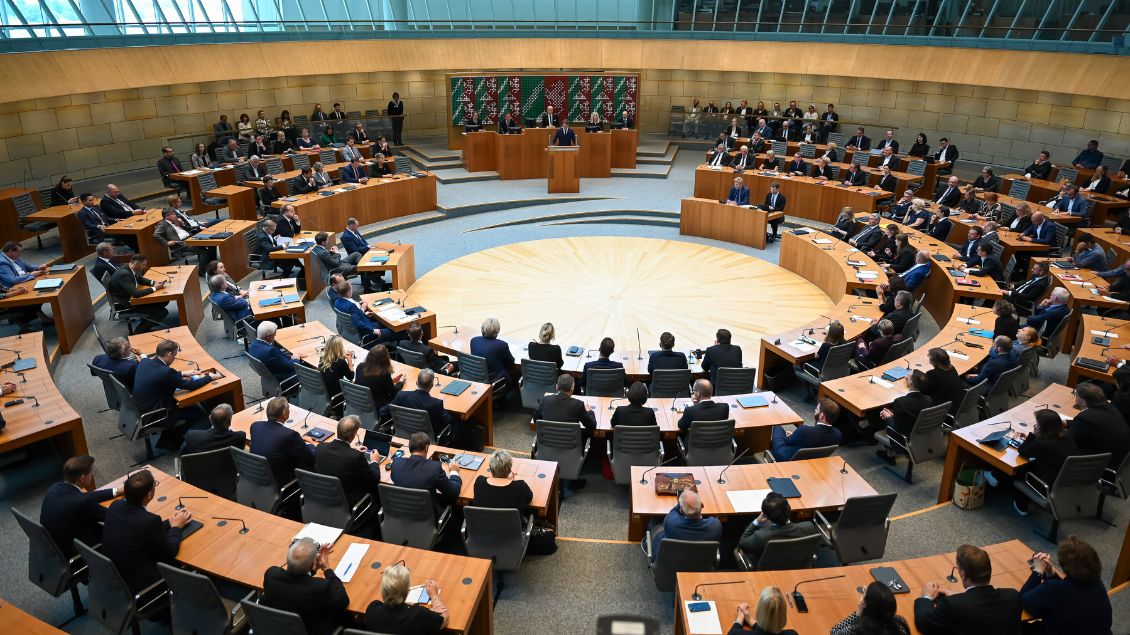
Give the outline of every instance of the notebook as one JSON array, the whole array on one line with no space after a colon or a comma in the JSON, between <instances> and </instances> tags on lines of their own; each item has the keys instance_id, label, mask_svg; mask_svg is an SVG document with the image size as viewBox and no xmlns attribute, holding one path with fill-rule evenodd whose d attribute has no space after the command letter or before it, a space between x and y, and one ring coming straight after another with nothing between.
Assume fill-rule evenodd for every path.
<instances>
[{"instance_id":1,"label":"notebook","mask_svg":"<svg viewBox=\"0 0 1130 635\"><path fill-rule=\"evenodd\" d=\"M988 339L993 339L993 332L989 330L972 328L969 331L970 334Z\"/></svg>"},{"instance_id":2,"label":"notebook","mask_svg":"<svg viewBox=\"0 0 1130 635\"><path fill-rule=\"evenodd\" d=\"M181 530L181 539L182 541L199 530L204 527L203 523L197 520L190 520ZM167 520L163 522L168 528L169 524Z\"/></svg>"},{"instance_id":3,"label":"notebook","mask_svg":"<svg viewBox=\"0 0 1130 635\"><path fill-rule=\"evenodd\" d=\"M751 408L767 406L768 402L764 397L757 395L747 396L738 397L737 400L738 404L743 408Z\"/></svg>"},{"instance_id":4,"label":"notebook","mask_svg":"<svg viewBox=\"0 0 1130 635\"><path fill-rule=\"evenodd\" d=\"M470 382L459 380L451 380L441 389L441 393L454 396L459 396L471 386Z\"/></svg>"},{"instance_id":5,"label":"notebook","mask_svg":"<svg viewBox=\"0 0 1130 635\"><path fill-rule=\"evenodd\" d=\"M882 379L893 382L901 379L910 373L910 369L900 366L885 371L881 374Z\"/></svg>"},{"instance_id":6,"label":"notebook","mask_svg":"<svg viewBox=\"0 0 1130 635\"><path fill-rule=\"evenodd\" d=\"M976 440L977 442L982 444L989 445L997 444L1007 435L1011 428L1005 428L991 433L982 438Z\"/></svg>"},{"instance_id":7,"label":"notebook","mask_svg":"<svg viewBox=\"0 0 1130 635\"><path fill-rule=\"evenodd\" d=\"M943 262L950 262L951 258L943 254L933 254L933 258L938 261Z\"/></svg>"},{"instance_id":8,"label":"notebook","mask_svg":"<svg viewBox=\"0 0 1130 635\"><path fill-rule=\"evenodd\" d=\"M297 294L285 294L282 299L286 303L294 303L299 301L301 297Z\"/></svg>"},{"instance_id":9,"label":"notebook","mask_svg":"<svg viewBox=\"0 0 1130 635\"><path fill-rule=\"evenodd\" d=\"M49 273L64 273L69 272L75 270L76 264L72 263L69 264L52 265L48 270Z\"/></svg>"},{"instance_id":10,"label":"notebook","mask_svg":"<svg viewBox=\"0 0 1130 635\"><path fill-rule=\"evenodd\" d=\"M905 594L911 592L907 584L893 567L877 567L869 570L874 579L887 587L894 594Z\"/></svg>"},{"instance_id":11,"label":"notebook","mask_svg":"<svg viewBox=\"0 0 1130 635\"><path fill-rule=\"evenodd\" d=\"M51 290L56 289L62 286L63 280L59 278L50 278L46 279L42 279L36 282L34 286L34 290Z\"/></svg>"},{"instance_id":12,"label":"notebook","mask_svg":"<svg viewBox=\"0 0 1130 635\"><path fill-rule=\"evenodd\" d=\"M768 478L767 482L772 491L777 493L787 498L797 498L801 496L799 491L792 479L788 478Z\"/></svg>"},{"instance_id":13,"label":"notebook","mask_svg":"<svg viewBox=\"0 0 1130 635\"><path fill-rule=\"evenodd\" d=\"M657 473L655 476L655 493L658 495L676 495L684 489L689 488L693 491L698 491L693 474L689 473Z\"/></svg>"},{"instance_id":14,"label":"notebook","mask_svg":"<svg viewBox=\"0 0 1130 635\"><path fill-rule=\"evenodd\" d=\"M1076 359L1076 364L1083 367L1101 372L1106 372L1109 368L1109 364L1104 360L1080 357Z\"/></svg>"},{"instance_id":15,"label":"notebook","mask_svg":"<svg viewBox=\"0 0 1130 635\"><path fill-rule=\"evenodd\" d=\"M369 261L372 264L383 264L389 261L389 256L372 256Z\"/></svg>"},{"instance_id":16,"label":"notebook","mask_svg":"<svg viewBox=\"0 0 1130 635\"><path fill-rule=\"evenodd\" d=\"M282 304L283 299L279 297L275 297L271 298L259 299L259 307L266 307L278 305Z\"/></svg>"},{"instance_id":17,"label":"notebook","mask_svg":"<svg viewBox=\"0 0 1130 635\"><path fill-rule=\"evenodd\" d=\"M324 429L315 427L310 429L306 432L306 436L308 436L318 441L321 441L329 437L332 433Z\"/></svg>"},{"instance_id":18,"label":"notebook","mask_svg":"<svg viewBox=\"0 0 1130 635\"><path fill-rule=\"evenodd\" d=\"M33 358L22 358L13 361L13 372L22 372L33 369L37 367L37 361Z\"/></svg>"},{"instance_id":19,"label":"notebook","mask_svg":"<svg viewBox=\"0 0 1130 635\"><path fill-rule=\"evenodd\" d=\"M211 238L216 240L223 239L231 237L234 233L227 231L216 233L211 235Z\"/></svg>"}]
</instances>

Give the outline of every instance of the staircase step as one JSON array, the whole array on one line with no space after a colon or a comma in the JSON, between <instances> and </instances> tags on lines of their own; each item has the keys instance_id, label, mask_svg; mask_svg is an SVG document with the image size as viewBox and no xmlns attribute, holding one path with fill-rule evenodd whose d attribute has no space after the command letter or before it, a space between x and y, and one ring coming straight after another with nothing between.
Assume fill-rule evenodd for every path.
<instances>
[{"instance_id":1,"label":"staircase step","mask_svg":"<svg viewBox=\"0 0 1130 635\"><path fill-rule=\"evenodd\" d=\"M446 184L452 184L499 180L499 176L497 172L492 171L474 172L468 172L460 168L447 168L449 169L431 170L436 176L439 183Z\"/></svg>"}]
</instances>

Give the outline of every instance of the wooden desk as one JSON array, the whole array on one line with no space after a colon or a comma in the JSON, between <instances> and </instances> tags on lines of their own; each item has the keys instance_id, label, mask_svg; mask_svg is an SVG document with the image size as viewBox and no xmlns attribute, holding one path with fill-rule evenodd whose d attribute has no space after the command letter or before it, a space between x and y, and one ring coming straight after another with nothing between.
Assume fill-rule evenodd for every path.
<instances>
[{"instance_id":1,"label":"wooden desk","mask_svg":"<svg viewBox=\"0 0 1130 635\"><path fill-rule=\"evenodd\" d=\"M577 137L577 143L580 148L580 161L579 168L581 178L610 178L612 166L612 149L614 142L613 136L605 132L587 132L582 128L573 129Z\"/></svg>"},{"instance_id":2,"label":"wooden desk","mask_svg":"<svg viewBox=\"0 0 1130 635\"><path fill-rule=\"evenodd\" d=\"M228 214L229 219L256 221L258 216L257 211L256 193L254 188L238 185L227 185L204 192L210 197L223 198L227 200ZM197 213L194 207L193 213Z\"/></svg>"},{"instance_id":3,"label":"wooden desk","mask_svg":"<svg viewBox=\"0 0 1130 635\"><path fill-rule=\"evenodd\" d=\"M802 569L798 570L738 573L734 572L678 573L677 579L674 634L679 635L700 635L688 629L684 602L690 601L696 585L726 582L735 583L702 588L703 600L716 602L719 616L724 632L736 612L737 605L745 601L754 607L761 589L767 586L776 586L787 594L799 582L832 575L842 575L846 577L807 584L801 589L809 606L809 613L799 613L791 605L788 610L787 626L801 634L827 633L834 626L857 609L861 590L874 580L870 572L876 562L824 570ZM895 595L898 615L906 616L912 635L920 633L914 626L913 605L926 582L939 582L944 593L953 594L963 592L961 582L946 582L955 561L955 554L951 552L933 556L880 563L894 568L908 585L910 592ZM1030 576L1028 561L1033 551L1018 540L983 547L992 561L994 587L1019 589Z\"/></svg>"},{"instance_id":4,"label":"wooden desk","mask_svg":"<svg viewBox=\"0 0 1130 635\"><path fill-rule=\"evenodd\" d=\"M6 453L45 439L51 439L62 460L88 453L82 419L58 389L51 375L42 332L36 332L17 337L0 338L0 381L16 383L16 392L3 396L3 403L23 399L22 404L3 407L2 412L7 425L0 431L0 453ZM18 358L36 360L36 367L17 374L10 365Z\"/></svg>"},{"instance_id":5,"label":"wooden desk","mask_svg":"<svg viewBox=\"0 0 1130 635\"><path fill-rule=\"evenodd\" d=\"M71 273L55 274L47 274L16 285L12 288L26 288L29 292L0 300L0 309L35 306L50 304L60 351L67 354L72 351L80 338L94 320L94 311L84 266L79 265ZM37 282L45 279L61 279L64 283L56 289L43 292L35 291L34 286Z\"/></svg>"},{"instance_id":6,"label":"wooden desk","mask_svg":"<svg viewBox=\"0 0 1130 635\"><path fill-rule=\"evenodd\" d=\"M457 416L460 420L481 425L485 428L487 445L493 444L493 409L491 385L474 382L462 394L455 396L443 394L440 389L452 379L442 374L436 374L436 381L431 392L431 396L443 400L445 409ZM280 329L277 334L277 342L297 356L302 357L315 366L320 356L320 348L325 340L336 333L317 320L305 324ZM394 373L404 373L406 386L413 387L420 369L394 361ZM353 366L363 361L368 351L348 342L343 342L347 349L354 351Z\"/></svg>"},{"instance_id":7,"label":"wooden desk","mask_svg":"<svg viewBox=\"0 0 1130 635\"><path fill-rule=\"evenodd\" d=\"M858 289L874 291L889 278L872 259L849 244L822 232L811 230L801 236L789 230L782 235L779 261L780 266L801 276L814 284L833 300L854 292ZM860 278L860 272L874 272L878 275L873 279ZM848 260L865 263L860 267L853 267Z\"/></svg>"},{"instance_id":8,"label":"wooden desk","mask_svg":"<svg viewBox=\"0 0 1130 635\"><path fill-rule=\"evenodd\" d=\"M1097 227L1091 227L1089 228L1078 228L1076 236L1076 245L1081 235L1089 235L1094 237L1096 241L1102 246L1104 250L1113 249L1117 255L1115 265L1120 264L1130 258L1130 237L1118 232L1113 228Z\"/></svg>"},{"instance_id":9,"label":"wooden desk","mask_svg":"<svg viewBox=\"0 0 1130 635\"><path fill-rule=\"evenodd\" d=\"M1067 386L1076 386L1080 381L1093 379L1101 383L1114 384L1113 376L1116 368L1112 366L1103 371L1082 367L1076 362L1080 357L1094 359L1105 359L1108 355L1120 359L1130 359L1130 351L1120 348L1130 343L1130 330L1125 328L1130 322L1126 320L1105 319L1097 315L1083 315L1074 340L1064 340L1063 350L1068 351L1074 350L1074 355L1068 370ZM1098 331L1111 340L1109 345L1102 346L1093 342L1093 331Z\"/></svg>"},{"instance_id":10,"label":"wooden desk","mask_svg":"<svg viewBox=\"0 0 1130 635\"><path fill-rule=\"evenodd\" d=\"M1090 225L1100 225L1108 220L1116 220L1120 210L1130 208L1130 200L1123 199L1107 194L1102 194L1084 191L1080 188L1079 193L1087 200L1093 202L1093 208L1090 214ZM1033 179L1026 179L1020 174L1004 174L1002 178L1001 189L1008 192L1014 180L1027 180L1030 185L1028 200L1048 200L1057 195L1061 186L1060 182L1047 180Z\"/></svg>"},{"instance_id":11,"label":"wooden desk","mask_svg":"<svg viewBox=\"0 0 1130 635\"><path fill-rule=\"evenodd\" d=\"M178 562L192 569L262 591L263 574L269 567L283 563L293 537L303 528L303 524L257 510L207 493L155 468L147 467L158 482L155 497L146 509L166 519L172 516L180 497L196 497L185 506L204 526L182 542L176 558ZM380 571L402 560L412 573L414 583L433 578L442 589L443 599L449 610L448 631L488 635L492 632L492 575L489 561L394 545L343 534L336 544L330 565L337 566L350 544L363 543L369 547L355 575L345 587L350 598L349 611L356 617L362 616L371 600L380 597ZM239 534L240 524L217 520L217 517L242 519L249 531L245 534Z\"/></svg>"},{"instance_id":12,"label":"wooden desk","mask_svg":"<svg viewBox=\"0 0 1130 635\"><path fill-rule=\"evenodd\" d=\"M254 271L248 266L249 253L245 233L256 231L256 222L252 220L229 220L222 221L203 230L198 234L189 238L185 243L191 247L206 247L214 250L218 260L224 263L226 272L237 282L250 274ZM199 238L204 235L214 235L223 232L231 232L231 236L221 239Z\"/></svg>"},{"instance_id":13,"label":"wooden desk","mask_svg":"<svg viewBox=\"0 0 1130 635\"><path fill-rule=\"evenodd\" d=\"M155 228L163 219L163 212L159 209L148 209L145 214L119 220L106 227L104 233L108 236L129 236L138 247L138 253L147 257L150 266L158 266L168 264L170 260L168 248L154 237Z\"/></svg>"},{"instance_id":14,"label":"wooden desk","mask_svg":"<svg viewBox=\"0 0 1130 635\"><path fill-rule=\"evenodd\" d=\"M943 324L938 334L928 342L918 345L913 352L888 364L876 367L866 372L835 380L823 382L820 387L821 395L831 398L859 418L874 410L888 406L894 399L907 393L904 380L897 380L890 389L872 382L870 378L879 378L886 371L893 368L905 368L909 362L911 367L925 372L931 367L927 358L929 349L942 346L950 355L951 363L959 375L964 375L987 357L992 345L992 339L967 334L971 326L992 330L991 310L967 305L957 305L949 322ZM975 348L957 341L960 334L966 334L963 340L979 344L984 348ZM964 360L957 355L968 356Z\"/></svg>"},{"instance_id":15,"label":"wooden desk","mask_svg":"<svg viewBox=\"0 0 1130 635\"><path fill-rule=\"evenodd\" d=\"M0 624L12 635L66 635L65 632L30 615L0 597Z\"/></svg>"},{"instance_id":16,"label":"wooden desk","mask_svg":"<svg viewBox=\"0 0 1130 635\"><path fill-rule=\"evenodd\" d=\"M468 172L475 172L496 171L496 149L500 135L494 131L482 130L477 132L463 133L463 143L462 156L464 167Z\"/></svg>"},{"instance_id":17,"label":"wooden desk","mask_svg":"<svg viewBox=\"0 0 1130 635\"><path fill-rule=\"evenodd\" d=\"M611 168L627 168L634 169L637 165L637 155L639 131L635 129L612 129L610 133L611 137Z\"/></svg>"},{"instance_id":18,"label":"wooden desk","mask_svg":"<svg viewBox=\"0 0 1130 635\"><path fill-rule=\"evenodd\" d=\"M580 191L580 150L576 147L570 147L561 148L550 146L546 148L547 193L575 193Z\"/></svg>"},{"instance_id":19,"label":"wooden desk","mask_svg":"<svg viewBox=\"0 0 1130 635\"><path fill-rule=\"evenodd\" d=\"M762 464L733 465L727 469L725 465L700 467L670 466L650 472L646 484L639 483L648 466L632 466L628 540L636 541L642 539L650 521L663 518L676 504L676 496L655 494L655 480L656 473L691 473L695 477L705 516L714 517L725 523L733 517L757 517L761 510L736 510L726 492L769 488L767 478L791 478L801 493L801 497L790 499L790 507L798 518L809 517L814 510L827 510L841 508L850 497L875 495L876 491L848 464L846 474L840 473L845 461L836 456L802 461ZM718 483L719 475L725 469L725 484Z\"/></svg>"},{"instance_id":20,"label":"wooden desk","mask_svg":"<svg viewBox=\"0 0 1130 635\"><path fill-rule=\"evenodd\" d=\"M245 407L240 377L217 362L196 339L187 327L179 326L171 329L130 336L130 344L147 356L155 353L157 346L164 340L174 341L182 347L171 367L186 374L190 374L213 370L222 376L206 385L191 391L176 391L175 398L178 406L183 407L204 402L217 403L229 403L237 413Z\"/></svg>"},{"instance_id":21,"label":"wooden desk","mask_svg":"<svg viewBox=\"0 0 1130 635\"><path fill-rule=\"evenodd\" d=\"M1018 455L1016 448L1007 445L1003 451L995 444L991 446L978 443L977 439L1008 428L1027 434L1033 431L1036 411L1045 408L1054 410L1071 419L1080 411L1074 407L1073 389L1060 384L1051 384L1041 392L1015 407L996 416L953 431L950 435L938 497L938 503L949 502L952 498L954 482L962 466L977 467L983 465L1009 476L1014 476L1019 468L1027 463L1027 459Z\"/></svg>"},{"instance_id":22,"label":"wooden desk","mask_svg":"<svg viewBox=\"0 0 1130 635\"><path fill-rule=\"evenodd\" d=\"M189 196L194 214L201 214L223 208L219 206L207 205L203 202L203 189L200 183L200 176L204 174L212 174L218 187L234 185L236 181L235 172L231 165L215 169L196 169L170 175L171 179L188 183L189 189Z\"/></svg>"},{"instance_id":23,"label":"wooden desk","mask_svg":"<svg viewBox=\"0 0 1130 635\"><path fill-rule=\"evenodd\" d=\"M379 311L388 308L389 302L396 303L401 310L413 308L413 304L404 302L405 293L397 290L362 294L359 299L368 303L376 314L376 320L384 327L396 332L407 331L413 322L420 324L423 331L422 341L427 341L438 333L436 315L434 311L428 310L406 319L397 321L385 319Z\"/></svg>"},{"instance_id":24,"label":"wooden desk","mask_svg":"<svg viewBox=\"0 0 1130 635\"><path fill-rule=\"evenodd\" d=\"M1048 270L1052 277L1053 283L1045 293L1044 297L1048 297L1054 287L1064 287L1069 293L1068 305L1074 310L1063 335L1064 349L1071 350L1070 344L1077 341L1081 320L1090 317L1100 318L1083 314L1082 307L1095 307L1099 312L1114 308L1125 308L1127 303L1110 297L1105 294L1109 292L1110 281L1099 276L1095 271L1084 269L1065 270L1050 264L1065 258L1033 258L1034 262L1048 262ZM1109 327L1097 326L1093 328L1104 330ZM1115 346L1120 346L1120 342L1111 342Z\"/></svg>"},{"instance_id":25,"label":"wooden desk","mask_svg":"<svg viewBox=\"0 0 1130 635\"><path fill-rule=\"evenodd\" d=\"M717 200L689 197L681 200L680 234L704 237L764 249L767 236L767 227L770 220L783 219L784 212L771 213L755 208L721 204Z\"/></svg>"},{"instance_id":26,"label":"wooden desk","mask_svg":"<svg viewBox=\"0 0 1130 635\"><path fill-rule=\"evenodd\" d=\"M1006 265L1012 256L1017 256L1022 253L1042 253L1047 251L1047 246L1039 243L1020 240L1021 232L1009 231L1006 227L1000 227L998 231L998 242L1002 245L1003 249L1001 256L1002 265ZM969 228L974 225L983 226L983 222L969 213L963 212L959 214L951 214L952 227L947 240L951 243L962 244L967 241ZM1082 219L1068 216L1076 223ZM1061 217L1065 215L1056 214Z\"/></svg>"},{"instance_id":27,"label":"wooden desk","mask_svg":"<svg viewBox=\"0 0 1130 635\"><path fill-rule=\"evenodd\" d=\"M88 243L85 229L77 217L77 213L82 209L82 204L73 204L48 207L27 216L27 220L37 222L47 222L55 224L58 231L64 262L75 262L94 251L94 246Z\"/></svg>"},{"instance_id":28,"label":"wooden desk","mask_svg":"<svg viewBox=\"0 0 1130 635\"><path fill-rule=\"evenodd\" d=\"M4 236L4 241L11 240L21 241L36 237L37 233L29 232L21 228L19 214L16 209L13 198L30 193L37 209L43 206L38 191L30 188L9 187L0 189L0 236ZM50 222L50 219L36 219Z\"/></svg>"},{"instance_id":29,"label":"wooden desk","mask_svg":"<svg viewBox=\"0 0 1130 635\"><path fill-rule=\"evenodd\" d=\"M306 319L304 301L307 296L306 292L298 290L295 277L250 283L248 290L248 301L251 307L252 315L256 321L273 320L283 317L292 318L295 323L305 323ZM283 302L269 306L261 306L261 301L273 298L283 298ZM285 301L284 295L297 295L298 299L291 302Z\"/></svg>"},{"instance_id":30,"label":"wooden desk","mask_svg":"<svg viewBox=\"0 0 1130 635\"><path fill-rule=\"evenodd\" d=\"M750 190L750 201L762 201L771 183L776 182L780 184L780 191L787 199L786 214L832 224L843 207L851 206L855 211L872 212L878 200L891 195L884 190L868 187L842 187L830 181L822 181L809 177L791 177L781 173L747 170L741 174L736 174L731 168L725 167L717 169L701 164L695 171L694 197L716 200L726 200L735 176L742 176Z\"/></svg>"},{"instance_id":31,"label":"wooden desk","mask_svg":"<svg viewBox=\"0 0 1130 635\"><path fill-rule=\"evenodd\" d=\"M357 267L358 272L391 272L391 284L393 289L408 289L416 280L414 257L414 244L402 244L383 242L371 243L369 250L358 262ZM388 260L383 263L372 263L373 258L382 255L387 256Z\"/></svg>"},{"instance_id":32,"label":"wooden desk","mask_svg":"<svg viewBox=\"0 0 1130 635\"><path fill-rule=\"evenodd\" d=\"M516 134L501 135L491 129L460 135L463 141L462 154L465 169L470 172L497 171L501 180L544 178L547 174L546 166L543 155L555 128L527 128ZM583 129L574 129L578 136L578 143L584 147ZM611 158L611 140L607 151L609 167L605 177L610 176ZM593 175L598 176L603 172L596 170ZM603 157L604 150L599 155Z\"/></svg>"},{"instance_id":33,"label":"wooden desk","mask_svg":"<svg viewBox=\"0 0 1130 635\"><path fill-rule=\"evenodd\" d=\"M329 275L323 275L323 265L320 258L315 257L312 252L314 245L314 237L319 232L303 230L293 237L294 244L306 242L306 250L299 252L294 252L282 249L270 253L270 259L279 261L288 260L297 261L303 266L306 297L312 299L317 298L325 288ZM333 246L337 234L330 234L325 246L328 248Z\"/></svg>"},{"instance_id":34,"label":"wooden desk","mask_svg":"<svg viewBox=\"0 0 1130 635\"><path fill-rule=\"evenodd\" d=\"M309 222L311 227L333 233L340 227L344 227L348 218L355 217L364 225L436 209L436 180L435 174L426 173L421 177L413 177L403 174L387 177L371 178L367 183L338 185L311 193L294 195L274 202L273 207L277 209L289 204L294 206L304 222ZM334 191L340 193L328 196L321 195L322 191Z\"/></svg>"},{"instance_id":35,"label":"wooden desk","mask_svg":"<svg viewBox=\"0 0 1130 635\"><path fill-rule=\"evenodd\" d=\"M164 304L172 300L177 304L179 324L188 327L193 334L197 331L203 318L203 304L197 265L177 266L152 267L145 272L144 276L156 282L168 279L164 288L156 290L151 294L131 299L131 305Z\"/></svg>"}]
</instances>

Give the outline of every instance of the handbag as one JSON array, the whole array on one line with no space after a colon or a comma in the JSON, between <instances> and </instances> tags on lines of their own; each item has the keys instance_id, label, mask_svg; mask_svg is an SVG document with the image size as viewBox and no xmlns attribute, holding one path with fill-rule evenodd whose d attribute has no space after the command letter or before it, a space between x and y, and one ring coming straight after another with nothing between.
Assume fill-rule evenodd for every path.
<instances>
[{"instance_id":1,"label":"handbag","mask_svg":"<svg viewBox=\"0 0 1130 635\"><path fill-rule=\"evenodd\" d=\"M556 531L553 525L542 519L535 518L531 531L527 547L527 553L533 555L552 555L557 551L556 538Z\"/></svg>"},{"instance_id":2,"label":"handbag","mask_svg":"<svg viewBox=\"0 0 1130 635\"><path fill-rule=\"evenodd\" d=\"M956 507L967 510L974 509L982 506L985 501L985 491L986 485L984 476L981 470L976 468L966 468L964 462L959 468L957 476L954 482L952 500Z\"/></svg>"}]
</instances>

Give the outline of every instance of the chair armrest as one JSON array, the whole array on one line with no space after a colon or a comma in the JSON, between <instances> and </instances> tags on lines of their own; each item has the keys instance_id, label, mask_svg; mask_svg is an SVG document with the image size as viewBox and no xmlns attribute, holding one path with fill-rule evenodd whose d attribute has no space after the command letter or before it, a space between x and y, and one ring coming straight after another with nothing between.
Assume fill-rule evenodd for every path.
<instances>
[{"instance_id":1,"label":"chair armrest","mask_svg":"<svg viewBox=\"0 0 1130 635\"><path fill-rule=\"evenodd\" d=\"M537 449L537 442L536 437L532 440L531 445L531 449L530 453L531 455L531 459L535 458L536 453Z\"/></svg>"},{"instance_id":2,"label":"chair armrest","mask_svg":"<svg viewBox=\"0 0 1130 635\"><path fill-rule=\"evenodd\" d=\"M662 463L665 457L665 453L662 442L661 442L658 449L659 451L659 459L660 463Z\"/></svg>"},{"instance_id":3,"label":"chair armrest","mask_svg":"<svg viewBox=\"0 0 1130 635\"><path fill-rule=\"evenodd\" d=\"M610 462L613 457L612 446L612 442L609 437L606 441L606 455Z\"/></svg>"},{"instance_id":4,"label":"chair armrest","mask_svg":"<svg viewBox=\"0 0 1130 635\"><path fill-rule=\"evenodd\" d=\"M649 527L645 531L644 538L641 544L641 547L647 559L649 569L654 567L654 562L652 538L652 534Z\"/></svg>"},{"instance_id":5,"label":"chair armrest","mask_svg":"<svg viewBox=\"0 0 1130 635\"><path fill-rule=\"evenodd\" d=\"M834 542L832 535L833 531L832 525L826 518L820 510L814 510L813 524L828 542Z\"/></svg>"},{"instance_id":6,"label":"chair armrest","mask_svg":"<svg viewBox=\"0 0 1130 635\"><path fill-rule=\"evenodd\" d=\"M437 527L443 528L450 519L452 514L452 506L447 506L442 511L437 519Z\"/></svg>"},{"instance_id":7,"label":"chair armrest","mask_svg":"<svg viewBox=\"0 0 1130 635\"><path fill-rule=\"evenodd\" d=\"M285 394L300 386L300 381L296 374L280 382L280 393Z\"/></svg>"},{"instance_id":8,"label":"chair armrest","mask_svg":"<svg viewBox=\"0 0 1130 635\"><path fill-rule=\"evenodd\" d=\"M892 444L896 445L901 449L908 452L906 437L901 433L894 429L893 427L888 426L885 428L888 438Z\"/></svg>"},{"instance_id":9,"label":"chair armrest","mask_svg":"<svg viewBox=\"0 0 1130 635\"><path fill-rule=\"evenodd\" d=\"M582 464L586 460L589 453L591 449L592 439L591 437L585 441L584 446L582 450Z\"/></svg>"},{"instance_id":10,"label":"chair armrest","mask_svg":"<svg viewBox=\"0 0 1130 635\"><path fill-rule=\"evenodd\" d=\"M777 461L771 450L767 450L760 454L766 459L765 463L776 463Z\"/></svg>"},{"instance_id":11,"label":"chair armrest","mask_svg":"<svg viewBox=\"0 0 1130 635\"><path fill-rule=\"evenodd\" d=\"M351 512L354 517L359 516L359 511L372 506L372 495L367 493L354 505L351 508Z\"/></svg>"},{"instance_id":12,"label":"chair armrest","mask_svg":"<svg viewBox=\"0 0 1130 635\"><path fill-rule=\"evenodd\" d=\"M460 534L465 542L468 536L467 529L467 522L465 518L460 529Z\"/></svg>"},{"instance_id":13,"label":"chair armrest","mask_svg":"<svg viewBox=\"0 0 1130 635\"><path fill-rule=\"evenodd\" d=\"M1050 488L1047 483L1031 472L1025 474L1025 484L1032 488L1034 492L1042 498L1046 500Z\"/></svg>"},{"instance_id":14,"label":"chair armrest","mask_svg":"<svg viewBox=\"0 0 1130 635\"><path fill-rule=\"evenodd\" d=\"M140 590L134 596L138 614L145 611L144 610L167 595L168 590L163 578Z\"/></svg>"},{"instance_id":15,"label":"chair armrest","mask_svg":"<svg viewBox=\"0 0 1130 635\"><path fill-rule=\"evenodd\" d=\"M529 514L525 519L525 527L523 532L526 538L528 539L532 533L532 529L534 525L534 514Z\"/></svg>"},{"instance_id":16,"label":"chair armrest","mask_svg":"<svg viewBox=\"0 0 1130 635\"><path fill-rule=\"evenodd\" d=\"M686 456L686 447L684 442L682 438L676 437L676 445L679 452L681 456Z\"/></svg>"},{"instance_id":17,"label":"chair armrest","mask_svg":"<svg viewBox=\"0 0 1130 635\"><path fill-rule=\"evenodd\" d=\"M243 609L242 602L246 602L251 603L256 601L257 591L253 590L236 603L230 612L229 618L233 633L241 632L244 628L243 627L247 620L247 616Z\"/></svg>"},{"instance_id":18,"label":"chair armrest","mask_svg":"<svg viewBox=\"0 0 1130 635\"><path fill-rule=\"evenodd\" d=\"M1105 483L1111 485L1116 485L1119 479L1118 471L1112 468L1106 467L1099 479L1101 483Z\"/></svg>"}]
</instances>

